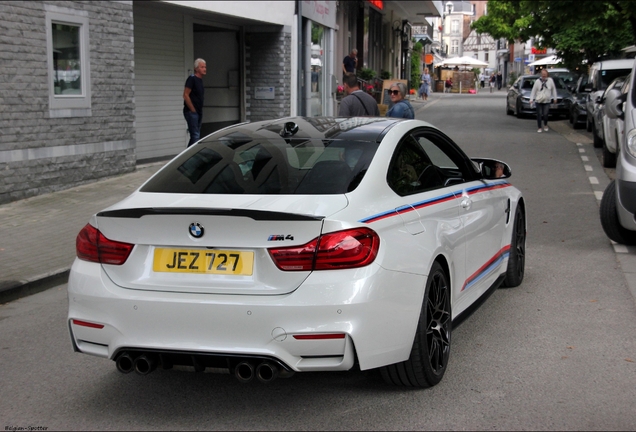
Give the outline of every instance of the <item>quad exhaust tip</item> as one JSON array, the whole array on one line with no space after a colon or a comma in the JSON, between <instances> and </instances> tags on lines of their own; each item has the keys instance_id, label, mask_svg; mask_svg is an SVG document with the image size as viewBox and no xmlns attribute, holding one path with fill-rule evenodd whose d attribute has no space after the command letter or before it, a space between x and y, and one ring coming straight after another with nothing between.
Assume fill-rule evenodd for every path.
<instances>
[{"instance_id":1,"label":"quad exhaust tip","mask_svg":"<svg viewBox=\"0 0 636 432\"><path fill-rule=\"evenodd\" d=\"M287 378L292 376L295 372L286 370L273 362L267 360L263 360L255 366L254 362L243 360L238 363L234 368L234 374L238 381L242 383L248 383L256 379L262 383L266 384L270 383L278 378ZM124 352L116 359L116 367L119 372L126 374L134 371L137 375L148 375L157 368L159 362L157 355L147 354L134 355L128 352ZM198 361L193 359L195 369L201 372L205 370L205 366L201 365L197 368Z\"/></svg>"}]
</instances>

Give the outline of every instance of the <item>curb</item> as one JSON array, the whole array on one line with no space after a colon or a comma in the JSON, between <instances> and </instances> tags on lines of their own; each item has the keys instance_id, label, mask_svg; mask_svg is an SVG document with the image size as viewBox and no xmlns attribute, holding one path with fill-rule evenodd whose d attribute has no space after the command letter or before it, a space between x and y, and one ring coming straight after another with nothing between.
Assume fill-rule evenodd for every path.
<instances>
[{"instance_id":1,"label":"curb","mask_svg":"<svg viewBox=\"0 0 636 432\"><path fill-rule=\"evenodd\" d=\"M32 295L49 289L53 287L67 282L71 268L66 268L55 271L48 274L42 275L35 277L31 280L24 281L10 281L0 288L0 304L10 302L14 300Z\"/></svg>"}]
</instances>

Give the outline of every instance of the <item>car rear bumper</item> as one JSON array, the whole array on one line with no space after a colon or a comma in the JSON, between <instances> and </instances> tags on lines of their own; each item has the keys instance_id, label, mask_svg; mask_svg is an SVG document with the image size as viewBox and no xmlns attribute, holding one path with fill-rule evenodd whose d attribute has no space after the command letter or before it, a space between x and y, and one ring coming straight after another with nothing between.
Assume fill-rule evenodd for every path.
<instances>
[{"instance_id":1,"label":"car rear bumper","mask_svg":"<svg viewBox=\"0 0 636 432\"><path fill-rule=\"evenodd\" d=\"M297 290L287 295L257 296L194 294L124 289L114 284L103 271L100 265L75 259L68 284L69 311L68 318L71 335L76 351L112 359L122 350L172 351L275 358L294 371L325 371L348 370L353 366L356 354L361 369L369 369L406 360L410 352L420 312L426 277L386 270L375 264L360 269L313 272ZM341 338L302 339L303 335L314 335L343 334ZM75 324L73 320L98 324L101 328Z\"/></svg>"}]
</instances>

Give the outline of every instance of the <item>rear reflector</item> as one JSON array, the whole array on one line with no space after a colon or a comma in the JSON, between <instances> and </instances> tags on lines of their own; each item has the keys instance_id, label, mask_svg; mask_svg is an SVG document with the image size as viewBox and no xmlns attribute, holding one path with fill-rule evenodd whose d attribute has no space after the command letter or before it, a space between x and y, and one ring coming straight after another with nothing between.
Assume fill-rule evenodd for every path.
<instances>
[{"instance_id":1,"label":"rear reflector","mask_svg":"<svg viewBox=\"0 0 636 432\"><path fill-rule=\"evenodd\" d=\"M124 263L127 259L134 246L133 244L114 241L107 238L97 229L88 223L80 232L76 239L76 252L78 258L87 261L105 264L120 265Z\"/></svg>"},{"instance_id":2,"label":"rear reflector","mask_svg":"<svg viewBox=\"0 0 636 432\"><path fill-rule=\"evenodd\" d=\"M344 339L346 334L342 333L338 333L336 334L311 334L293 335L294 339L301 340L316 340L337 339Z\"/></svg>"},{"instance_id":3,"label":"rear reflector","mask_svg":"<svg viewBox=\"0 0 636 432\"><path fill-rule=\"evenodd\" d=\"M92 328L101 329L105 326L101 324L98 324L85 321L73 319L72 322L75 325L88 327Z\"/></svg>"},{"instance_id":4,"label":"rear reflector","mask_svg":"<svg viewBox=\"0 0 636 432\"><path fill-rule=\"evenodd\" d=\"M376 258L379 247L379 236L371 229L363 227L325 234L303 245L283 248L276 248L268 249L269 254L279 269L286 271L303 271L356 268L371 264Z\"/></svg>"}]
</instances>

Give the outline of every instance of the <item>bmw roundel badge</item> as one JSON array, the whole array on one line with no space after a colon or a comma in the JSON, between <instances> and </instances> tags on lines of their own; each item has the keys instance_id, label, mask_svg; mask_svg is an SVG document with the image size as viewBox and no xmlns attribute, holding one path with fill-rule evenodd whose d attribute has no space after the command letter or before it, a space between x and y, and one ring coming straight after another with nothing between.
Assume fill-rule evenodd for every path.
<instances>
[{"instance_id":1,"label":"bmw roundel badge","mask_svg":"<svg viewBox=\"0 0 636 432\"><path fill-rule=\"evenodd\" d=\"M204 228L200 223L196 222L195 223L191 223L189 226L189 232L193 237L197 238L201 238L204 234Z\"/></svg>"}]
</instances>

